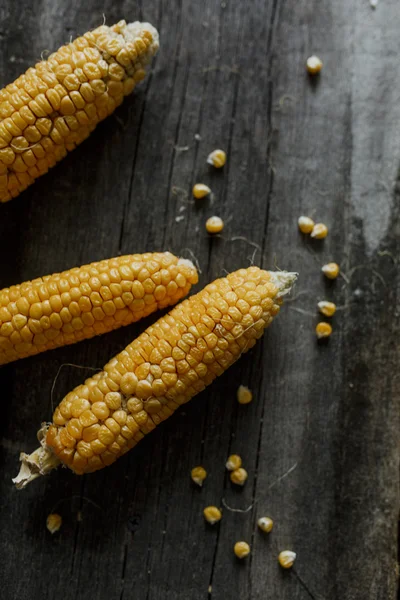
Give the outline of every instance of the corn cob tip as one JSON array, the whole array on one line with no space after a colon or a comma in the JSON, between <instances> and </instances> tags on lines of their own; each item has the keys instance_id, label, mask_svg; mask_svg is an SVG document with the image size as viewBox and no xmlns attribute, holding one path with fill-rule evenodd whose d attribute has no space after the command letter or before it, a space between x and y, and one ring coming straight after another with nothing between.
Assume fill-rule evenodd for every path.
<instances>
[{"instance_id":1,"label":"corn cob tip","mask_svg":"<svg viewBox=\"0 0 400 600\"><path fill-rule=\"evenodd\" d=\"M298 273L294 272L280 271L276 271L271 273L270 271L271 281L279 290L276 296L278 298L282 297L290 292L292 288L298 277Z\"/></svg>"},{"instance_id":2,"label":"corn cob tip","mask_svg":"<svg viewBox=\"0 0 400 600\"><path fill-rule=\"evenodd\" d=\"M179 258L178 261L178 265L183 265L195 271L197 271L195 266L191 260L183 258Z\"/></svg>"},{"instance_id":3,"label":"corn cob tip","mask_svg":"<svg viewBox=\"0 0 400 600\"><path fill-rule=\"evenodd\" d=\"M120 34L122 36L125 42L132 42L143 32L148 32L151 36L150 46L148 50L149 57L148 58L148 63L150 62L152 57L159 51L159 34L156 28L148 22L141 22L137 21L126 24L123 20L121 22L108 29L113 30L113 34L117 39Z\"/></svg>"},{"instance_id":4,"label":"corn cob tip","mask_svg":"<svg viewBox=\"0 0 400 600\"><path fill-rule=\"evenodd\" d=\"M23 452L20 455L21 466L18 475L14 478L12 480L17 489L24 489L26 486L37 478L50 472L60 464L60 461L45 443L45 439L48 427L48 424L44 423L38 433L38 437L42 445L29 455Z\"/></svg>"}]
</instances>

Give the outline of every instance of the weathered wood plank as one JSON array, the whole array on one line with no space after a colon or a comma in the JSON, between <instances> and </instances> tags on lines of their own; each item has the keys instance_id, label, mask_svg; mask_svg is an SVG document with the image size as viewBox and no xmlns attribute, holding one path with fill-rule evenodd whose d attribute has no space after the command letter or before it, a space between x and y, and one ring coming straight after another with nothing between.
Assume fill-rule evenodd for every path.
<instances>
[{"instance_id":1,"label":"weathered wood plank","mask_svg":"<svg viewBox=\"0 0 400 600\"><path fill-rule=\"evenodd\" d=\"M399 505L399 318L399 139L397 132L400 78L398 70L400 13L394 0L383 3L374 12L367 2L295 2L179 2L69 1L5 2L0 8L0 53L1 83L11 81L47 48L51 49L101 22L103 11L110 23L123 17L148 20L160 29L161 50L150 78L84 144L16 200L0 208L1 287L77 264L125 252L164 249L195 255L202 269L200 284L253 261L267 268L291 268L302 273L294 296L260 344L231 371L110 469L80 479L63 470L18 494L9 483L17 468L17 453L34 447L36 426L51 414L50 390L60 365L67 363L98 367L148 325L150 320L100 338L1 368L0 378L6 409L1 426L1 577L4 599L63 598L135 599L266 598L331 600L392 599L396 598L397 524ZM317 346L314 339L316 300L331 297L341 306L329 345ZM312 214L330 225L330 235L322 245L306 243L297 233L296 220L301 213ZM244 490L233 489L223 467L230 452L239 452L250 475ZM205 527L200 512L210 503L251 510L243 514L225 510L218 528ZM67 366L60 373L54 393L55 403L87 373ZM319 273L320 264L331 259L340 261L346 278L327 286ZM311 83L304 71L305 58L316 51L326 64L319 80ZM206 167L205 156L218 145L228 150L228 163L220 173ZM222 236L210 241L204 231L204 219L216 212L227 222ZM275 560L279 550L292 547L299 555L294 571L282 573ZM211 185L215 198L194 205L189 191L197 180ZM202 491L192 486L188 476L191 467L203 462L210 474ZM239 565L232 553L233 543L242 537L252 544L251 558ZM46 515L55 508L64 517L63 529L52 538L45 528ZM254 390L255 401L246 408L235 403L235 392L241 382ZM268 539L256 530L256 519L265 512L273 517L276 525Z\"/></svg>"}]
</instances>

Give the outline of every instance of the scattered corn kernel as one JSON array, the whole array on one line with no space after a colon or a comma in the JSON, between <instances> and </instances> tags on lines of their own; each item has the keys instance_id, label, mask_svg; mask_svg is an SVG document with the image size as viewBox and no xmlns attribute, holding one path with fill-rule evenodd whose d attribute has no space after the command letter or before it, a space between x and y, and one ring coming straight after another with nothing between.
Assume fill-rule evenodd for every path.
<instances>
[{"instance_id":1,"label":"scattered corn kernel","mask_svg":"<svg viewBox=\"0 0 400 600\"><path fill-rule=\"evenodd\" d=\"M280 552L280 553L278 557L279 564L280 564L282 568L287 569L291 568L293 565L296 559L296 553L292 551L287 550Z\"/></svg>"},{"instance_id":2,"label":"scattered corn kernel","mask_svg":"<svg viewBox=\"0 0 400 600\"><path fill-rule=\"evenodd\" d=\"M309 234L311 233L313 229L315 224L313 220L309 217L305 216L300 216L298 220L298 226L301 232L305 234Z\"/></svg>"},{"instance_id":3,"label":"scattered corn kernel","mask_svg":"<svg viewBox=\"0 0 400 600\"><path fill-rule=\"evenodd\" d=\"M234 548L234 552L237 558L242 559L249 555L250 553L250 546L247 542L241 541L239 541L235 543Z\"/></svg>"},{"instance_id":4,"label":"scattered corn kernel","mask_svg":"<svg viewBox=\"0 0 400 600\"><path fill-rule=\"evenodd\" d=\"M226 162L226 154L223 150L219 149L216 149L208 155L207 159L207 163L217 168L220 168L224 166Z\"/></svg>"},{"instance_id":5,"label":"scattered corn kernel","mask_svg":"<svg viewBox=\"0 0 400 600\"><path fill-rule=\"evenodd\" d=\"M262 531L266 533L270 533L273 527L273 520L269 517L260 517L257 522L258 526Z\"/></svg>"},{"instance_id":6,"label":"scattered corn kernel","mask_svg":"<svg viewBox=\"0 0 400 600\"><path fill-rule=\"evenodd\" d=\"M222 231L224 227L224 223L222 219L220 217L216 216L211 216L206 222L206 228L207 232L213 234L218 233Z\"/></svg>"},{"instance_id":7,"label":"scattered corn kernel","mask_svg":"<svg viewBox=\"0 0 400 600\"><path fill-rule=\"evenodd\" d=\"M237 391L237 399L240 404L249 404L252 400L253 396L251 391L248 387L241 385L240 385Z\"/></svg>"},{"instance_id":8,"label":"scattered corn kernel","mask_svg":"<svg viewBox=\"0 0 400 600\"><path fill-rule=\"evenodd\" d=\"M332 328L330 324L325 322L319 322L316 327L316 334L318 339L321 339L329 337L332 333Z\"/></svg>"},{"instance_id":9,"label":"scattered corn kernel","mask_svg":"<svg viewBox=\"0 0 400 600\"><path fill-rule=\"evenodd\" d=\"M326 238L328 233L328 229L326 225L322 223L316 223L313 228L311 232L310 236L315 239L322 239Z\"/></svg>"},{"instance_id":10,"label":"scattered corn kernel","mask_svg":"<svg viewBox=\"0 0 400 600\"><path fill-rule=\"evenodd\" d=\"M325 276L330 279L335 279L339 276L340 268L338 264L334 262L323 265L322 269L321 269Z\"/></svg>"},{"instance_id":11,"label":"scattered corn kernel","mask_svg":"<svg viewBox=\"0 0 400 600\"><path fill-rule=\"evenodd\" d=\"M323 64L320 58L314 55L311 55L307 60L306 64L308 73L312 75L318 74L322 69L323 65Z\"/></svg>"},{"instance_id":12,"label":"scattered corn kernel","mask_svg":"<svg viewBox=\"0 0 400 600\"><path fill-rule=\"evenodd\" d=\"M196 199L201 199L210 194L211 190L208 186L204 184L198 183L199 184L195 184L192 191L193 195Z\"/></svg>"},{"instance_id":13,"label":"scattered corn kernel","mask_svg":"<svg viewBox=\"0 0 400 600\"><path fill-rule=\"evenodd\" d=\"M240 467L231 472L230 477L231 480L234 484L242 486L244 485L248 477L248 473L247 472L244 468Z\"/></svg>"},{"instance_id":14,"label":"scattered corn kernel","mask_svg":"<svg viewBox=\"0 0 400 600\"><path fill-rule=\"evenodd\" d=\"M207 476L207 471L201 466L196 466L198 467L194 467L191 471L191 478L194 483L201 487L202 487L203 483Z\"/></svg>"},{"instance_id":15,"label":"scattered corn kernel","mask_svg":"<svg viewBox=\"0 0 400 600\"><path fill-rule=\"evenodd\" d=\"M222 519L222 512L217 507L213 506L208 506L203 510L203 514L206 521L212 525L213 525Z\"/></svg>"},{"instance_id":16,"label":"scattered corn kernel","mask_svg":"<svg viewBox=\"0 0 400 600\"><path fill-rule=\"evenodd\" d=\"M60 528L62 524L62 518L59 514L55 513L51 513L53 514L48 515L46 522L47 529L48 529L51 534L53 534L57 532Z\"/></svg>"},{"instance_id":17,"label":"scattered corn kernel","mask_svg":"<svg viewBox=\"0 0 400 600\"><path fill-rule=\"evenodd\" d=\"M317 306L318 306L319 311L324 315L328 317L332 317L335 314L336 310L336 306L337 305L332 302L326 301L320 301Z\"/></svg>"},{"instance_id":18,"label":"scattered corn kernel","mask_svg":"<svg viewBox=\"0 0 400 600\"><path fill-rule=\"evenodd\" d=\"M233 454L228 457L226 464L226 468L230 471L234 471L240 468L242 464L242 460L240 456L238 455Z\"/></svg>"}]
</instances>

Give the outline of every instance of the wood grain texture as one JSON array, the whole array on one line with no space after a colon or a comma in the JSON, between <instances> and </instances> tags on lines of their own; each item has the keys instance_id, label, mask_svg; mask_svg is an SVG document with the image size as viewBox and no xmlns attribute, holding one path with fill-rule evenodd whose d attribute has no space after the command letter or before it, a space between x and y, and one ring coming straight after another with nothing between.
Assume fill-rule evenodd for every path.
<instances>
[{"instance_id":1,"label":"wood grain texture","mask_svg":"<svg viewBox=\"0 0 400 600\"><path fill-rule=\"evenodd\" d=\"M54 48L106 20L147 19L160 30L161 48L151 76L85 143L17 199L0 208L0 287L121 253L166 250L197 257L202 270L200 285L254 260L257 265L297 270L301 275L293 297L259 345L213 385L109 469L81 478L62 470L18 493L11 485L21 450L33 450L37 426L51 415L50 392L59 367L66 362L99 368L155 318L102 337L3 367L0 371L3 412L1 423L0 578L4 600L71 599L127 600L272 599L287 600L394 600L397 592L397 522L399 510L399 381L400 122L400 11L396 0L382 0L374 11L367 0L227 1L42 0L3 0L0 7L0 83L8 83L40 57L42 50ZM316 302L326 297L340 305L330 343L322 346L315 344ZM297 233L298 215L307 213L328 224L331 233L324 243L311 244ZM232 451L241 455L250 476L244 490L232 488L223 466ZM54 403L90 372L65 366L55 384ZM245 513L225 511L219 527L205 527L201 509L210 503L251 510ZM222 171L210 170L204 159L215 146L227 149L228 163ZM320 272L320 265L333 259L341 264L345 277L327 285ZM204 232L205 219L217 213L227 222L222 236L210 240ZM310 81L305 72L305 60L312 52L320 55L325 65L319 79ZM282 572L276 562L278 551L288 548L299 554L293 571ZM215 198L194 204L190 191L196 180L209 184ZM201 462L210 473L203 490L191 486L189 470ZM252 555L241 564L235 560L231 547L240 538L252 543ZM241 383L251 386L256 400L248 406L238 406L234 394ZM54 509L63 516L63 527L53 538L45 528L46 516ZM265 513L273 517L276 526L268 538L256 531L256 519Z\"/></svg>"}]
</instances>

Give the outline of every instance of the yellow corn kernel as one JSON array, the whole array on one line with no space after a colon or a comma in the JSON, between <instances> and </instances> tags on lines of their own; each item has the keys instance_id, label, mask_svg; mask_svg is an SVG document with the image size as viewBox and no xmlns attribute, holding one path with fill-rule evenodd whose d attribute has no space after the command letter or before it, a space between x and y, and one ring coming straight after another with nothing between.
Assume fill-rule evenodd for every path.
<instances>
[{"instance_id":1,"label":"yellow corn kernel","mask_svg":"<svg viewBox=\"0 0 400 600\"><path fill-rule=\"evenodd\" d=\"M217 168L220 168L224 166L226 162L226 154L223 150L219 149L216 149L208 155L207 159L207 163Z\"/></svg>"},{"instance_id":2,"label":"yellow corn kernel","mask_svg":"<svg viewBox=\"0 0 400 600\"><path fill-rule=\"evenodd\" d=\"M232 471L234 471L240 468L242 464L242 460L240 456L238 455L233 454L228 457L227 461L225 467L226 465L227 470Z\"/></svg>"},{"instance_id":3,"label":"yellow corn kernel","mask_svg":"<svg viewBox=\"0 0 400 600\"><path fill-rule=\"evenodd\" d=\"M78 474L92 472L110 464L110 452L118 458L176 409L201 391L256 343L279 310L283 297L290 289L297 277L295 273L265 271L253 266L235 272L206 286L204 290L184 301L152 325L105 366L103 371L95 374L67 396L55 410L53 423L40 432L40 439L44 438L44 445L30 455L22 454L21 474L14 481L20 489L61 462ZM155 265L148 264L147 269L129 261L105 273L116 283L121 280L121 286L130 271L144 282L150 273L159 274ZM81 284L87 287L89 280L101 293L101 274L94 278L91 272ZM243 484L247 473L239 468L231 473L232 480ZM114 397L109 397L110 392L121 394L121 405L113 412ZM163 259L165 269L174 262L174 258L166 253ZM248 312L239 310L243 300L250 308ZM90 409L85 403L75 402L83 398L91 403ZM235 321L231 320L232 309L237 307ZM54 290L63 293L65 287L63 283ZM82 436L83 444L69 433L70 428L74 436ZM113 443L104 426L108 428L115 439ZM152 406L150 414L146 411L146 402ZM142 397L150 391L151 397L139 398L138 389ZM98 412L98 403L108 408ZM84 408L78 418L71 415L79 413ZM3 315L8 319L8 308ZM136 387L133 397L130 393Z\"/></svg>"},{"instance_id":4,"label":"yellow corn kernel","mask_svg":"<svg viewBox=\"0 0 400 600\"><path fill-rule=\"evenodd\" d=\"M319 322L316 327L316 334L318 339L322 339L327 338L332 334L332 328L330 324L325 322Z\"/></svg>"},{"instance_id":5,"label":"yellow corn kernel","mask_svg":"<svg viewBox=\"0 0 400 600\"><path fill-rule=\"evenodd\" d=\"M338 264L333 262L331 263L325 264L321 269L325 276L329 279L335 279L339 276L340 268Z\"/></svg>"},{"instance_id":6,"label":"yellow corn kernel","mask_svg":"<svg viewBox=\"0 0 400 600\"><path fill-rule=\"evenodd\" d=\"M144 67L150 63L159 46L157 30L149 24L136 22L128 25L124 21L122 26L100 26L55 52L47 61L41 61L14 82L0 91L0 165L7 166L0 190L0 202L4 202L17 195L85 139L101 120L111 114L124 98L145 75ZM57 145L57 151L47 147L43 152L35 146L41 141L50 140L41 136L50 136ZM25 171L24 163L30 167L30 177L14 176ZM108 52L109 47L118 48L118 52ZM16 157L14 150L21 154L20 158ZM24 157L29 151L28 162ZM138 50L131 51L133 45Z\"/></svg>"},{"instance_id":7,"label":"yellow corn kernel","mask_svg":"<svg viewBox=\"0 0 400 600\"><path fill-rule=\"evenodd\" d=\"M201 487L202 487L205 480L207 476L207 471L201 466L196 466L198 467L194 467L191 471L191 478L194 483Z\"/></svg>"},{"instance_id":8,"label":"yellow corn kernel","mask_svg":"<svg viewBox=\"0 0 400 600\"><path fill-rule=\"evenodd\" d=\"M273 520L269 517L262 517L258 519L257 524L260 529L264 532L266 533L270 533L273 527Z\"/></svg>"},{"instance_id":9,"label":"yellow corn kernel","mask_svg":"<svg viewBox=\"0 0 400 600\"><path fill-rule=\"evenodd\" d=\"M288 569L292 567L296 559L296 553L292 551L288 550L287 550L280 552L280 553L278 557L278 561L281 567L285 569Z\"/></svg>"},{"instance_id":10,"label":"yellow corn kernel","mask_svg":"<svg viewBox=\"0 0 400 600\"><path fill-rule=\"evenodd\" d=\"M0 365L50 349L80 341L134 322L156 310L175 303L188 293L192 284L197 282L197 273L190 261L178 258L168 252L118 257L91 264L0 290ZM147 308L135 304L134 296L138 285L145 292L138 278L144 270L149 274L146 280L147 298ZM121 384L123 391L129 390L131 394L136 390L137 381L132 388L132 379L136 376L132 373L123 376ZM166 273L170 281L176 286L172 293L167 293L167 287L161 283L162 273ZM12 320L2 321L1 309L14 312ZM21 345L21 338L15 334L23 329L25 344ZM116 280L123 282L124 287L115 288ZM124 311L116 304L122 298ZM10 339L6 349L4 341L6 337Z\"/></svg>"},{"instance_id":11,"label":"yellow corn kernel","mask_svg":"<svg viewBox=\"0 0 400 600\"><path fill-rule=\"evenodd\" d=\"M317 305L319 310L324 316L331 317L335 314L337 308L335 303L327 301L319 301Z\"/></svg>"},{"instance_id":12,"label":"yellow corn kernel","mask_svg":"<svg viewBox=\"0 0 400 600\"><path fill-rule=\"evenodd\" d=\"M312 55L307 59L306 64L307 70L309 74L314 75L318 74L322 69L323 65L323 64L320 58L314 55Z\"/></svg>"},{"instance_id":13,"label":"yellow corn kernel","mask_svg":"<svg viewBox=\"0 0 400 600\"><path fill-rule=\"evenodd\" d=\"M200 183L196 184L195 184L192 191L193 195L196 199L201 199L203 198L211 193L211 190L207 185Z\"/></svg>"},{"instance_id":14,"label":"yellow corn kernel","mask_svg":"<svg viewBox=\"0 0 400 600\"><path fill-rule=\"evenodd\" d=\"M222 512L215 506L208 506L203 510L203 514L205 519L209 524L213 525L222 519Z\"/></svg>"},{"instance_id":15,"label":"yellow corn kernel","mask_svg":"<svg viewBox=\"0 0 400 600\"><path fill-rule=\"evenodd\" d=\"M251 548L250 550L250 546L247 542L243 541L239 541L235 543L234 548L234 554L235 554L237 558L242 559L246 557L250 554Z\"/></svg>"},{"instance_id":16,"label":"yellow corn kernel","mask_svg":"<svg viewBox=\"0 0 400 600\"><path fill-rule=\"evenodd\" d=\"M245 483L248 477L248 473L247 472L244 468L241 467L236 469L231 472L230 477L231 481L236 485L244 486Z\"/></svg>"},{"instance_id":17,"label":"yellow corn kernel","mask_svg":"<svg viewBox=\"0 0 400 600\"><path fill-rule=\"evenodd\" d=\"M59 514L55 513L51 513L53 514L49 514L47 518L46 523L47 528L51 534L53 534L57 532L61 527L62 523L62 518Z\"/></svg>"},{"instance_id":18,"label":"yellow corn kernel","mask_svg":"<svg viewBox=\"0 0 400 600\"><path fill-rule=\"evenodd\" d=\"M311 233L310 234L311 238L318 239L323 239L327 237L328 233L328 229L326 225L322 223L316 223L312 229Z\"/></svg>"},{"instance_id":19,"label":"yellow corn kernel","mask_svg":"<svg viewBox=\"0 0 400 600\"><path fill-rule=\"evenodd\" d=\"M241 404L249 404L252 400L253 396L251 391L248 387L241 385L240 385L237 391L237 399L240 405Z\"/></svg>"},{"instance_id":20,"label":"yellow corn kernel","mask_svg":"<svg viewBox=\"0 0 400 600\"><path fill-rule=\"evenodd\" d=\"M300 231L305 234L309 234L312 232L315 225L314 221L309 217L305 216L300 216L298 220L298 226Z\"/></svg>"},{"instance_id":21,"label":"yellow corn kernel","mask_svg":"<svg viewBox=\"0 0 400 600\"><path fill-rule=\"evenodd\" d=\"M216 216L211 216L206 222L206 229L208 233L213 234L219 233L223 230L224 226L224 222L223 221L220 217Z\"/></svg>"}]
</instances>

